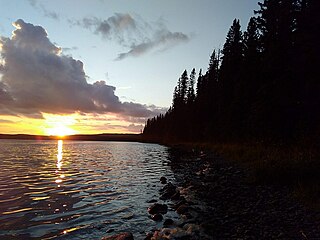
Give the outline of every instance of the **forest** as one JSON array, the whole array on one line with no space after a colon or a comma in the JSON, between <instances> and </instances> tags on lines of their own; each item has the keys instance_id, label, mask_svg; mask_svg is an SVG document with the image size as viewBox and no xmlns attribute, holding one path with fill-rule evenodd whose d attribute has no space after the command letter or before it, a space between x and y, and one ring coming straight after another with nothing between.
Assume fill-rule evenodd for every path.
<instances>
[{"instance_id":1,"label":"forest","mask_svg":"<svg viewBox=\"0 0 320 240\"><path fill-rule=\"evenodd\" d=\"M183 71L174 90L172 104L166 113L147 120L142 136L149 141L162 142L275 142L284 144L302 142L319 142L320 130L320 58L319 38L320 34L320 0L265 0L259 4L245 31L241 30L241 24L238 18L234 20L227 34L223 48L213 50L206 71L192 69Z\"/></svg>"}]
</instances>

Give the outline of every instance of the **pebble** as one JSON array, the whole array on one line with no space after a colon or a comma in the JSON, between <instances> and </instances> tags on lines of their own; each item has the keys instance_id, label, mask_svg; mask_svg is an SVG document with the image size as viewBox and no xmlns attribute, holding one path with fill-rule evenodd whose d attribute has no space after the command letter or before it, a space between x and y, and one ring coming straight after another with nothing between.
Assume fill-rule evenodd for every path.
<instances>
[{"instance_id":1,"label":"pebble","mask_svg":"<svg viewBox=\"0 0 320 240\"><path fill-rule=\"evenodd\" d=\"M184 204L180 206L179 206L177 210L175 211L179 214L184 214L189 211L189 207L185 204Z\"/></svg>"},{"instance_id":2,"label":"pebble","mask_svg":"<svg viewBox=\"0 0 320 240\"><path fill-rule=\"evenodd\" d=\"M122 233L110 236L103 237L101 240L134 240L132 233L128 232L123 232L125 233Z\"/></svg>"},{"instance_id":3,"label":"pebble","mask_svg":"<svg viewBox=\"0 0 320 240\"><path fill-rule=\"evenodd\" d=\"M156 203L154 204L148 208L148 213L153 215L158 213L165 214L166 214L168 209L167 205L163 204Z\"/></svg>"}]
</instances>

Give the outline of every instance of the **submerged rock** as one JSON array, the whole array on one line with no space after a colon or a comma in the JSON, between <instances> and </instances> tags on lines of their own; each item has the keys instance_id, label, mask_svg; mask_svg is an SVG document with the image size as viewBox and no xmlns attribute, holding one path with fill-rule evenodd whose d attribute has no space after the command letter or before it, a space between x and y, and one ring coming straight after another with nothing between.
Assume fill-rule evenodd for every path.
<instances>
[{"instance_id":1,"label":"submerged rock","mask_svg":"<svg viewBox=\"0 0 320 240\"><path fill-rule=\"evenodd\" d=\"M177 188L173 184L169 182L169 183L164 186L160 191L160 192L162 195L160 197L161 200L167 200L172 198L172 196L174 196L177 192Z\"/></svg>"},{"instance_id":2,"label":"submerged rock","mask_svg":"<svg viewBox=\"0 0 320 240\"><path fill-rule=\"evenodd\" d=\"M152 220L157 221L162 221L163 220L163 216L160 214L158 213L151 216L151 218Z\"/></svg>"},{"instance_id":3,"label":"submerged rock","mask_svg":"<svg viewBox=\"0 0 320 240\"><path fill-rule=\"evenodd\" d=\"M160 179L161 184L166 184L167 182L167 181L166 177L162 176Z\"/></svg>"},{"instance_id":4,"label":"submerged rock","mask_svg":"<svg viewBox=\"0 0 320 240\"><path fill-rule=\"evenodd\" d=\"M148 213L153 215L156 214L160 213L162 214L166 214L168 210L168 209L167 205L163 204L156 203L154 204L148 208Z\"/></svg>"},{"instance_id":5,"label":"submerged rock","mask_svg":"<svg viewBox=\"0 0 320 240\"><path fill-rule=\"evenodd\" d=\"M125 233L122 233L106 237L104 237L100 240L134 240L132 233L128 232L123 232Z\"/></svg>"}]
</instances>

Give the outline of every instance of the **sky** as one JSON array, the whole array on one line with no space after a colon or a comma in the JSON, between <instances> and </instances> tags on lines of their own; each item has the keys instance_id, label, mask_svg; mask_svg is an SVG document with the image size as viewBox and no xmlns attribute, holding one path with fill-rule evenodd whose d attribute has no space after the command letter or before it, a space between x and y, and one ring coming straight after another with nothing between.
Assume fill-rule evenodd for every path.
<instances>
[{"instance_id":1,"label":"sky","mask_svg":"<svg viewBox=\"0 0 320 240\"><path fill-rule=\"evenodd\" d=\"M51 135L106 133L139 133L143 128L146 119L164 112L171 105L173 90L181 73L186 69L190 72L192 68L207 70L210 54L215 49L223 47L226 35L234 18L238 18L244 31L250 17L254 15L253 11L258 9L258 0L82 0L0 0L0 133L19 133Z\"/></svg>"}]
</instances>

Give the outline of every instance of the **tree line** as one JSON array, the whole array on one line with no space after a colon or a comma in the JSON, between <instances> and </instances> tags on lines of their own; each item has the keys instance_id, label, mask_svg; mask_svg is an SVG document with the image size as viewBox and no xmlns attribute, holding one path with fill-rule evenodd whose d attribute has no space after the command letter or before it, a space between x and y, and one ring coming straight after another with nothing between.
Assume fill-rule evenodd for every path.
<instances>
[{"instance_id":1,"label":"tree line","mask_svg":"<svg viewBox=\"0 0 320 240\"><path fill-rule=\"evenodd\" d=\"M320 133L320 40L320 0L265 0L258 3L259 8L249 22L245 31L241 30L240 20L235 19L227 34L225 42L222 49L217 49L212 52L207 70L202 74L202 70L191 69L190 74L186 69L182 73L174 90L172 105L166 113L147 120L143 133L144 138L155 141L259 141L279 141L286 142L319 139Z\"/></svg>"}]
</instances>

